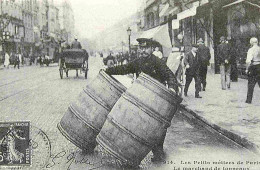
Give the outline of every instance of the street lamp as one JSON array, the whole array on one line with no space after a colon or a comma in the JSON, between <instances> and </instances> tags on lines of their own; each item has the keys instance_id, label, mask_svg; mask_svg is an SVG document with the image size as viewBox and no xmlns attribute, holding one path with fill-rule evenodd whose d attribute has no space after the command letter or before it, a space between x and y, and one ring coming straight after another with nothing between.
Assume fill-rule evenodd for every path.
<instances>
[{"instance_id":1,"label":"street lamp","mask_svg":"<svg viewBox=\"0 0 260 170\"><path fill-rule=\"evenodd\" d=\"M131 54L131 50L130 39L131 33L132 29L131 31L130 27L128 27L127 31L129 38L129 55Z\"/></svg>"}]
</instances>

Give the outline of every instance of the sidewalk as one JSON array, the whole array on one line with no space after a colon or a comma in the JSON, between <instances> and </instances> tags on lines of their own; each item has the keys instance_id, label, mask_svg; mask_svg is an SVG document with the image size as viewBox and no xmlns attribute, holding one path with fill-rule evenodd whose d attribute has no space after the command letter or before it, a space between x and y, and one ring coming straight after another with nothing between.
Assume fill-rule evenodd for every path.
<instances>
[{"instance_id":1,"label":"sidewalk","mask_svg":"<svg viewBox=\"0 0 260 170\"><path fill-rule=\"evenodd\" d=\"M47 66L44 64L45 65L41 67L54 67L58 66L58 63L50 63L49 66ZM22 67L26 67L39 66L40 67L39 63L38 65L33 64L31 65L27 65L23 64L25 65L20 65L21 69ZM0 70L6 69L5 68L3 64L0 64ZM8 67L13 69L14 67L14 65L8 65L10 66Z\"/></svg>"},{"instance_id":2,"label":"sidewalk","mask_svg":"<svg viewBox=\"0 0 260 170\"><path fill-rule=\"evenodd\" d=\"M196 121L207 129L216 131L221 134L230 139L250 150L255 152L260 153L260 94L260 88L256 83L252 104L247 104L245 103L247 92L247 80L243 79L239 79L238 82L231 82L231 89L227 90L222 90L220 78L220 74L208 73L207 78L207 83L206 91L201 92L202 99L196 99L194 95L195 91L195 87L194 79L189 88L188 96L182 98L184 99L182 103L181 112L185 114L192 121Z\"/></svg>"}]
</instances>

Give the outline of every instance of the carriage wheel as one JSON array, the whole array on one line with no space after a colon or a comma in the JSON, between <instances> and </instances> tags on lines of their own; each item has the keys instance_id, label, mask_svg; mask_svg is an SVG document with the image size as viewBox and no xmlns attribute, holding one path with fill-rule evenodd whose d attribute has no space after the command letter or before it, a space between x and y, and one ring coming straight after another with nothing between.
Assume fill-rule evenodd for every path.
<instances>
[{"instance_id":1,"label":"carriage wheel","mask_svg":"<svg viewBox=\"0 0 260 170\"><path fill-rule=\"evenodd\" d=\"M87 79L88 68L87 70L86 68L85 73L85 79Z\"/></svg>"},{"instance_id":2,"label":"carriage wheel","mask_svg":"<svg viewBox=\"0 0 260 170\"><path fill-rule=\"evenodd\" d=\"M63 79L63 69L59 69L60 73L60 78Z\"/></svg>"},{"instance_id":3,"label":"carriage wheel","mask_svg":"<svg viewBox=\"0 0 260 170\"><path fill-rule=\"evenodd\" d=\"M76 77L78 77L78 69L76 69Z\"/></svg>"},{"instance_id":4,"label":"carriage wheel","mask_svg":"<svg viewBox=\"0 0 260 170\"><path fill-rule=\"evenodd\" d=\"M86 65L85 70L85 79L87 79L88 69L88 61L85 61L85 67Z\"/></svg>"}]
</instances>

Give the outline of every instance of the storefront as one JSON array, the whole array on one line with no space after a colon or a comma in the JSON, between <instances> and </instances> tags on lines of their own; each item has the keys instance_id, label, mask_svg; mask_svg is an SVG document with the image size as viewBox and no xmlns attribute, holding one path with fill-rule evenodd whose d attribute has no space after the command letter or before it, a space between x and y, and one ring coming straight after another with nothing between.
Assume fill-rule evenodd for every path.
<instances>
[{"instance_id":1,"label":"storefront","mask_svg":"<svg viewBox=\"0 0 260 170\"><path fill-rule=\"evenodd\" d=\"M249 42L251 37L255 37L260 38L260 5L255 4L250 2L251 1L243 1L243 2L235 4L230 4L223 7L224 10L227 10L228 16L227 32L229 37L231 37L234 41L234 45L237 50L238 57L237 58L239 64L245 64L246 56L248 50L250 46Z\"/></svg>"},{"instance_id":2,"label":"storefront","mask_svg":"<svg viewBox=\"0 0 260 170\"><path fill-rule=\"evenodd\" d=\"M250 47L249 41L251 37L255 37L260 38L260 6L259 2L257 4L250 0L238 0L229 4L227 0L224 4L216 5L213 9L213 23L214 37L215 54L217 49L219 42L221 36L229 37L231 39L230 42L232 46L235 51L234 52L236 56L236 61L239 69L242 69L239 71L242 75L242 70L245 70L245 64L247 52ZM216 67L215 72L217 73L219 72L218 59L216 55L215 59Z\"/></svg>"}]
</instances>

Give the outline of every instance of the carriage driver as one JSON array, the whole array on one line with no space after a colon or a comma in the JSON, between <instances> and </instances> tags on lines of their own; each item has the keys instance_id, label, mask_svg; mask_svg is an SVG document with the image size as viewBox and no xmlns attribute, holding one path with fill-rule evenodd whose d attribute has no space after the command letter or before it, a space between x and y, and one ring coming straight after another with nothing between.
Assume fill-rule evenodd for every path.
<instances>
[{"instance_id":1,"label":"carriage driver","mask_svg":"<svg viewBox=\"0 0 260 170\"><path fill-rule=\"evenodd\" d=\"M140 56L140 57L136 59L125 65L121 65L109 68L106 69L106 73L110 75L123 75L131 73L136 73L137 77L139 73L143 72L158 80L159 82L164 83L167 81L169 89L176 92L178 95L178 91L177 80L175 76L172 71L168 68L164 61L163 61L154 55L152 53L152 46L156 43L151 40L147 39L137 39L139 42L140 47L143 52ZM165 138L167 130L165 128L165 132L163 136L164 136L160 143L152 149L153 154L153 158L150 160L153 162L159 162L165 159L165 154L163 150L163 145Z\"/></svg>"},{"instance_id":2,"label":"carriage driver","mask_svg":"<svg viewBox=\"0 0 260 170\"><path fill-rule=\"evenodd\" d=\"M75 40L72 42L71 49L81 49L82 48L81 44L78 40L77 36L75 36Z\"/></svg>"}]
</instances>

